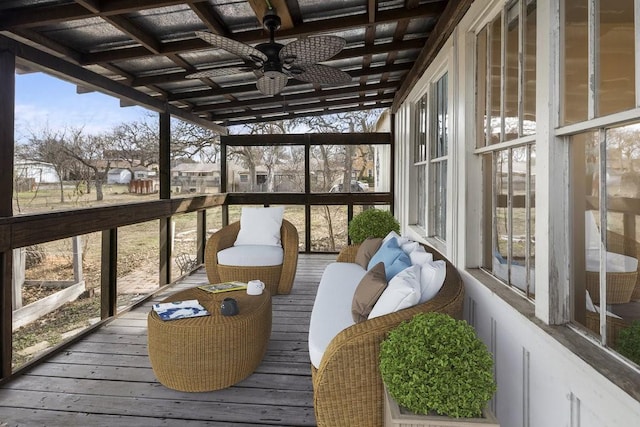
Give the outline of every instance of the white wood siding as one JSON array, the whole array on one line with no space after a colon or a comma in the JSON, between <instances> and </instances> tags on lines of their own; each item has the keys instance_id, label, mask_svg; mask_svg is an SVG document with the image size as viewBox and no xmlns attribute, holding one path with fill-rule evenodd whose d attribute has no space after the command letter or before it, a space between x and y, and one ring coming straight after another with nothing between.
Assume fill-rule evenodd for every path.
<instances>
[{"instance_id":1,"label":"white wood siding","mask_svg":"<svg viewBox=\"0 0 640 427\"><path fill-rule=\"evenodd\" d=\"M504 1L477 0L429 69L424 74L395 116L396 158L396 212L404 234L428 243L420 231L411 226L414 196L411 190L412 149L411 140L414 130L411 104L425 93L429 79L442 69L443 61L448 61L451 89L449 102L452 115L449 131L450 150L449 159L450 171L446 254L461 271L466 285L465 316L495 356L498 391L492 404L503 427L545 427L563 426L578 427L623 427L640 425L640 403L585 361L561 336L573 336L587 351L600 352L600 364L613 365L621 363L610 351L598 348L567 326L546 326L569 321L569 255L567 238L568 156L566 144L555 136L558 104L557 60L558 0L537 1L537 50L536 223L536 304L517 295L476 268L481 263L482 165L480 157L473 153L475 145L475 65L474 32L500 11Z\"/></svg>"}]
</instances>

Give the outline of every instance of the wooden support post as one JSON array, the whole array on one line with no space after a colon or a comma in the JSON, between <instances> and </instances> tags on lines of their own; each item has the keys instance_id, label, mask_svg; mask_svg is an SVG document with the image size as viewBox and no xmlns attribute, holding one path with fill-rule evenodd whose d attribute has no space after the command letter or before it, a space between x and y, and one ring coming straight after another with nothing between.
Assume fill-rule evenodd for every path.
<instances>
[{"instance_id":1,"label":"wooden support post","mask_svg":"<svg viewBox=\"0 0 640 427\"><path fill-rule=\"evenodd\" d=\"M159 113L159 162L160 184L160 199L171 199L171 187L170 189L171 177L170 148L171 116L168 112ZM163 286L171 282L171 217L160 218L159 234L159 242L160 246L159 255L159 285Z\"/></svg>"},{"instance_id":2,"label":"wooden support post","mask_svg":"<svg viewBox=\"0 0 640 427\"><path fill-rule=\"evenodd\" d=\"M82 245L81 236L73 236L72 239L73 261L74 283L80 283L83 279L82 253Z\"/></svg>"},{"instance_id":3,"label":"wooden support post","mask_svg":"<svg viewBox=\"0 0 640 427\"><path fill-rule=\"evenodd\" d=\"M5 252L0 253L0 282L3 286L0 289L0 311L1 315L0 320L0 380L7 378L11 375L12 367L12 294L10 285L12 278L12 264L13 252L10 250Z\"/></svg>"},{"instance_id":4,"label":"wooden support post","mask_svg":"<svg viewBox=\"0 0 640 427\"><path fill-rule=\"evenodd\" d=\"M117 308L117 229L109 229L102 232L101 290L101 318L104 319L115 316Z\"/></svg>"},{"instance_id":5,"label":"wooden support post","mask_svg":"<svg viewBox=\"0 0 640 427\"><path fill-rule=\"evenodd\" d=\"M15 101L15 53L3 49L0 53L0 217L9 217L13 215L13 202L12 198L13 192L13 177L14 143Z\"/></svg>"},{"instance_id":6,"label":"wooden support post","mask_svg":"<svg viewBox=\"0 0 640 427\"><path fill-rule=\"evenodd\" d=\"M13 213L13 172L14 148L15 98L15 53L8 50L0 50L0 217L11 217ZM0 380L10 376L12 368L12 311L13 307L12 288L12 266L13 250L8 250L0 253Z\"/></svg>"},{"instance_id":7,"label":"wooden support post","mask_svg":"<svg viewBox=\"0 0 640 427\"><path fill-rule=\"evenodd\" d=\"M224 135L221 138L220 156L221 156L221 177L220 185L221 193L228 193L228 178L227 147ZM228 209L228 204L225 203L222 207L222 227L226 226L229 222Z\"/></svg>"},{"instance_id":8,"label":"wooden support post","mask_svg":"<svg viewBox=\"0 0 640 427\"><path fill-rule=\"evenodd\" d=\"M170 138L171 126L170 122L171 118L170 114L165 112L159 114L159 155L160 199L171 199L171 173L170 150Z\"/></svg>"},{"instance_id":9,"label":"wooden support post","mask_svg":"<svg viewBox=\"0 0 640 427\"><path fill-rule=\"evenodd\" d=\"M311 147L310 136L307 136L307 139L305 143L305 195L309 195L311 193L310 170L310 155ZM309 204L305 204L305 252L310 254L311 250L311 207Z\"/></svg>"},{"instance_id":10,"label":"wooden support post","mask_svg":"<svg viewBox=\"0 0 640 427\"><path fill-rule=\"evenodd\" d=\"M390 116L390 156L390 186L389 191L394 195L396 194L395 189L395 165L396 143L395 145L396 137L395 114L391 113ZM395 215L395 196L391 199L390 208L390 212Z\"/></svg>"},{"instance_id":11,"label":"wooden support post","mask_svg":"<svg viewBox=\"0 0 640 427\"><path fill-rule=\"evenodd\" d=\"M162 218L158 221L160 222L159 231L160 258L159 261L159 286L165 286L171 282L171 217L166 218Z\"/></svg>"},{"instance_id":12,"label":"wooden support post","mask_svg":"<svg viewBox=\"0 0 640 427\"><path fill-rule=\"evenodd\" d=\"M13 310L19 309L23 306L22 295L22 289L25 279L25 271L26 253L25 248L17 248L13 250L13 263L12 272L13 270L12 285L13 290L12 299Z\"/></svg>"},{"instance_id":13,"label":"wooden support post","mask_svg":"<svg viewBox=\"0 0 640 427\"><path fill-rule=\"evenodd\" d=\"M207 236L206 215L206 210L201 210L196 213L197 217L197 264L204 264L204 255L206 243Z\"/></svg>"}]
</instances>

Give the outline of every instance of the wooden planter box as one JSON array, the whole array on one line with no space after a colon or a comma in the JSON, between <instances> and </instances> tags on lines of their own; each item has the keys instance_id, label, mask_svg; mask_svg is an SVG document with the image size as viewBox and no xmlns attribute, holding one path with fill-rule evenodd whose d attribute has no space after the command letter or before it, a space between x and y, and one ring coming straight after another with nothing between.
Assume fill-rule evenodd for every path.
<instances>
[{"instance_id":1,"label":"wooden planter box","mask_svg":"<svg viewBox=\"0 0 640 427\"><path fill-rule=\"evenodd\" d=\"M445 416L433 415L418 415L398 406L394 399L391 398L385 388L384 392L385 398L384 406L385 418L385 427L479 427L500 427L499 423L493 414L487 408L483 413L483 418L453 418Z\"/></svg>"}]
</instances>

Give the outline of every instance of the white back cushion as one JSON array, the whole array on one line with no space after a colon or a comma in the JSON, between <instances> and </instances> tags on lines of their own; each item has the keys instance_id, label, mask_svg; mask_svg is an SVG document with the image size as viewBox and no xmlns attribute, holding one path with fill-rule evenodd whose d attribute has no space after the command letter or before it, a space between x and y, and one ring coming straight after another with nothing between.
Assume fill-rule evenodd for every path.
<instances>
[{"instance_id":1,"label":"white back cushion","mask_svg":"<svg viewBox=\"0 0 640 427\"><path fill-rule=\"evenodd\" d=\"M250 245L258 245L281 246L281 235L280 231L284 212L284 207L271 207L267 208L243 208L240 221L240 230L233 246Z\"/></svg>"}]
</instances>

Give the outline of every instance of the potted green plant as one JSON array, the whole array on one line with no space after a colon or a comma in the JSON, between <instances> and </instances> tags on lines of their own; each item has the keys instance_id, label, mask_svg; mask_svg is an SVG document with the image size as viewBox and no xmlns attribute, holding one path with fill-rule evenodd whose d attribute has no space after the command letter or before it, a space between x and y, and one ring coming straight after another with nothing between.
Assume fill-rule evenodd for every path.
<instances>
[{"instance_id":1,"label":"potted green plant","mask_svg":"<svg viewBox=\"0 0 640 427\"><path fill-rule=\"evenodd\" d=\"M621 354L639 365L640 365L640 320L636 320L629 326L621 330L618 335L616 347L617 351Z\"/></svg>"},{"instance_id":2,"label":"potted green plant","mask_svg":"<svg viewBox=\"0 0 640 427\"><path fill-rule=\"evenodd\" d=\"M398 220L388 211L373 208L364 210L353 217L348 226L348 234L354 244L359 244L369 237L375 237L384 238L389 232L394 231L399 233L400 227Z\"/></svg>"},{"instance_id":3,"label":"potted green plant","mask_svg":"<svg viewBox=\"0 0 640 427\"><path fill-rule=\"evenodd\" d=\"M466 322L441 313L430 312L416 315L411 320L402 323L392 330L381 344L380 355L380 368L385 390L385 418L387 427L418 426L446 426L467 425L499 426L497 421L486 405L497 389L493 373L493 358L483 342L477 336L473 328Z\"/></svg>"}]
</instances>

